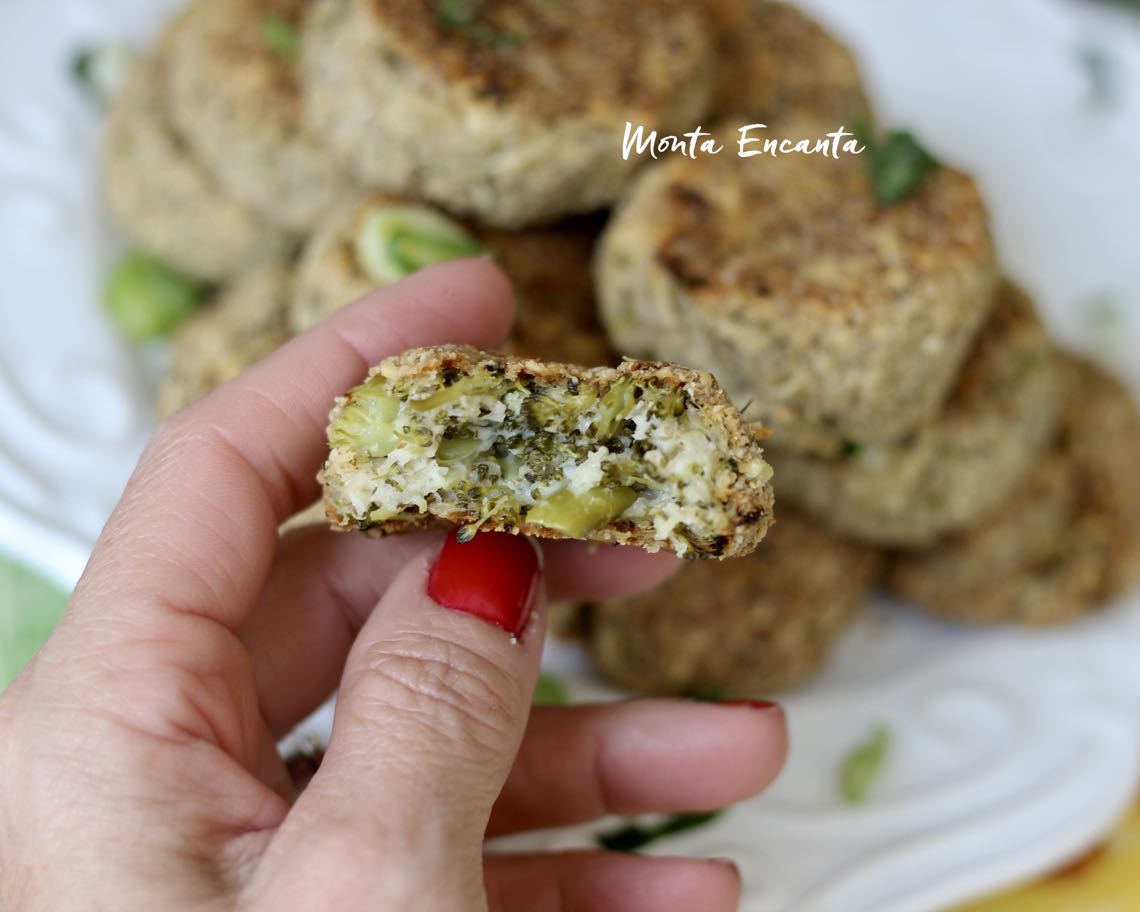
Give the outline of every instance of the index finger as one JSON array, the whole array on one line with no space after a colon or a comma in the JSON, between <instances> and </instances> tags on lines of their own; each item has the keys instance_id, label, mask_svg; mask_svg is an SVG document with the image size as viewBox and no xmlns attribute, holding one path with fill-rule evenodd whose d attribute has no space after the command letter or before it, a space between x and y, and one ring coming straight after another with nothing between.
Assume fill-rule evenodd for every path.
<instances>
[{"instance_id":1,"label":"index finger","mask_svg":"<svg viewBox=\"0 0 1140 912\"><path fill-rule=\"evenodd\" d=\"M494 349L505 339L513 316L512 294L504 274L488 260L472 259L435 266L351 305L168 421L153 437L99 541L77 593L82 595L96 580L101 603L119 615L129 606L162 605L208 617L235 631L253 607L277 547L279 523L317 497L315 476L324 454L327 416L335 398L360 381L375 362L412 347L456 341Z\"/></svg>"}]
</instances>

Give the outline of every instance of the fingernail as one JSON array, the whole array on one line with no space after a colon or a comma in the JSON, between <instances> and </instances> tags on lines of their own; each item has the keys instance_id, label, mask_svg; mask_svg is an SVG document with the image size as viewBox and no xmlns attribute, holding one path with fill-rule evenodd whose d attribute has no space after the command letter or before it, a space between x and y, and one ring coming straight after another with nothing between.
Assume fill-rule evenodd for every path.
<instances>
[{"instance_id":1,"label":"fingernail","mask_svg":"<svg viewBox=\"0 0 1140 912\"><path fill-rule=\"evenodd\" d=\"M538 551L524 536L493 532L481 532L462 545L457 539L457 530L453 530L448 536L429 577L428 593L434 601L446 608L476 617L518 636L525 629L536 599L541 573Z\"/></svg>"},{"instance_id":2,"label":"fingernail","mask_svg":"<svg viewBox=\"0 0 1140 912\"><path fill-rule=\"evenodd\" d=\"M740 706L749 708L758 711L764 711L781 710L782 708L778 703L766 700L726 700L722 701L718 701L718 705L729 706Z\"/></svg>"}]
</instances>

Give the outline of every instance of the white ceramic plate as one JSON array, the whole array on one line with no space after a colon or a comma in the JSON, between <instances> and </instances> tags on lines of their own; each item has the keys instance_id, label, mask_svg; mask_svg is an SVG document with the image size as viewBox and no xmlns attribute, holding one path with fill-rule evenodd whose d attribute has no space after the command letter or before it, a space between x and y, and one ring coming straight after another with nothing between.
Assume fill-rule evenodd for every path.
<instances>
[{"instance_id":1,"label":"white ceramic plate","mask_svg":"<svg viewBox=\"0 0 1140 912\"><path fill-rule=\"evenodd\" d=\"M793 745L789 766L772 790L711 826L670 840L654 851L732 856L743 864L747 912L911 912L936 909L1047 867L1095 840L1129 801L1140 766L1140 598L1070 629L1049 632L971 631L933 623L883 604L854 632L825 676L787 700ZM939 155L978 174L992 206L996 235L1009 270L1036 294L1056 334L1070 345L1095 351L1140 387L1140 146L1140 26L1126 15L1077 0L802 0L857 47L886 121L915 128ZM147 360L121 345L100 314L97 288L117 245L98 193L95 147L98 117L68 78L68 61L74 48L110 40L144 42L175 3L167 0L0 0L0 499L0 545L66 585L72 584L151 427ZM837 801L836 764L879 721L894 733L889 765L870 802L854 810ZM571 680L576 697L603 696L574 652L552 648L549 662ZM545 844L567 846L590 836L583 830L544 836ZM1107 77L1098 88L1087 64L1090 54Z\"/></svg>"}]
</instances>

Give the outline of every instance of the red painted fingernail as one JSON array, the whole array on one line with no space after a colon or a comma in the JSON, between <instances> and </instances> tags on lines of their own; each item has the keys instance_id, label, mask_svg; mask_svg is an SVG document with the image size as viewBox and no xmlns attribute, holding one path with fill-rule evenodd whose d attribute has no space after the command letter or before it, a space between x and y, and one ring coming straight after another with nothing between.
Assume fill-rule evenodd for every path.
<instances>
[{"instance_id":1,"label":"red painted fingernail","mask_svg":"<svg viewBox=\"0 0 1140 912\"><path fill-rule=\"evenodd\" d=\"M783 708L778 703L766 700L727 700L723 701L718 701L719 705L732 706L741 706L760 711L766 711Z\"/></svg>"},{"instance_id":2,"label":"red painted fingernail","mask_svg":"<svg viewBox=\"0 0 1140 912\"><path fill-rule=\"evenodd\" d=\"M433 600L446 608L474 616L518 636L525 628L533 607L538 589L541 572L538 554L534 546L522 536L495 532L477 533L468 543L460 544L454 530L450 533L429 578L428 593Z\"/></svg>"}]
</instances>

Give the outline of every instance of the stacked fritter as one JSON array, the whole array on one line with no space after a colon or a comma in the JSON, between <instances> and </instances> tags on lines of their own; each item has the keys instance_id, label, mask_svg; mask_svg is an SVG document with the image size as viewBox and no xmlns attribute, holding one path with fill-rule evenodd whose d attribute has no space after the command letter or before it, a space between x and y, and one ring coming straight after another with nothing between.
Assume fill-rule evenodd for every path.
<instances>
[{"instance_id":1,"label":"stacked fritter","mask_svg":"<svg viewBox=\"0 0 1140 912\"><path fill-rule=\"evenodd\" d=\"M1095 366L1055 350L1029 296L1000 272L982 194L968 176L943 163L885 191L869 162L877 130L855 59L835 37L795 8L769 0L582 0L573 4L536 0L195 0L170 27L113 100L106 137L106 184L112 212L135 245L204 287L213 302L178 331L159 407L166 414L189 403L352 300L436 261L483 252L496 257L515 283L520 314L508 351L548 361L607 366L623 356L661 359L713 372L747 417L774 430L765 448L775 469L779 519L758 552L726 562L693 562L662 588L638 599L569 608L568 616L609 678L636 691L743 697L797 684L817 671L878 580L931 613L955 619L1048 623L1081 616L1130 586L1140 569L1140 487L1130 469L1140 454L1140 420L1127 393ZM737 129L752 122L761 138L814 139L843 128L870 148L865 154L736 156ZM665 135L704 127L726 146L719 155L622 156L626 123Z\"/></svg>"},{"instance_id":2,"label":"stacked fritter","mask_svg":"<svg viewBox=\"0 0 1140 912\"><path fill-rule=\"evenodd\" d=\"M1045 624L1080 618L1140 579L1140 486L1130 468L1140 460L1140 419L1129 394L1094 365L1056 351L1030 297L1000 272L980 191L968 176L942 164L888 204L862 156L675 157L645 170L623 198L601 239L595 265L602 319L620 353L687 362L713 372L747 414L774 428L765 450L775 470L778 521L760 551L724 572L694 565L651 597L591 607L572 626L591 643L601 669L618 683L657 693L743 695L794 685L823 662L830 644L854 615L882 565L888 588L930 613L956 620ZM850 55L814 23L782 4L720 2L722 73L716 108L730 120L714 132L727 147L741 124L761 121L774 137L818 138L844 125L875 142L856 68Z\"/></svg>"}]
</instances>

